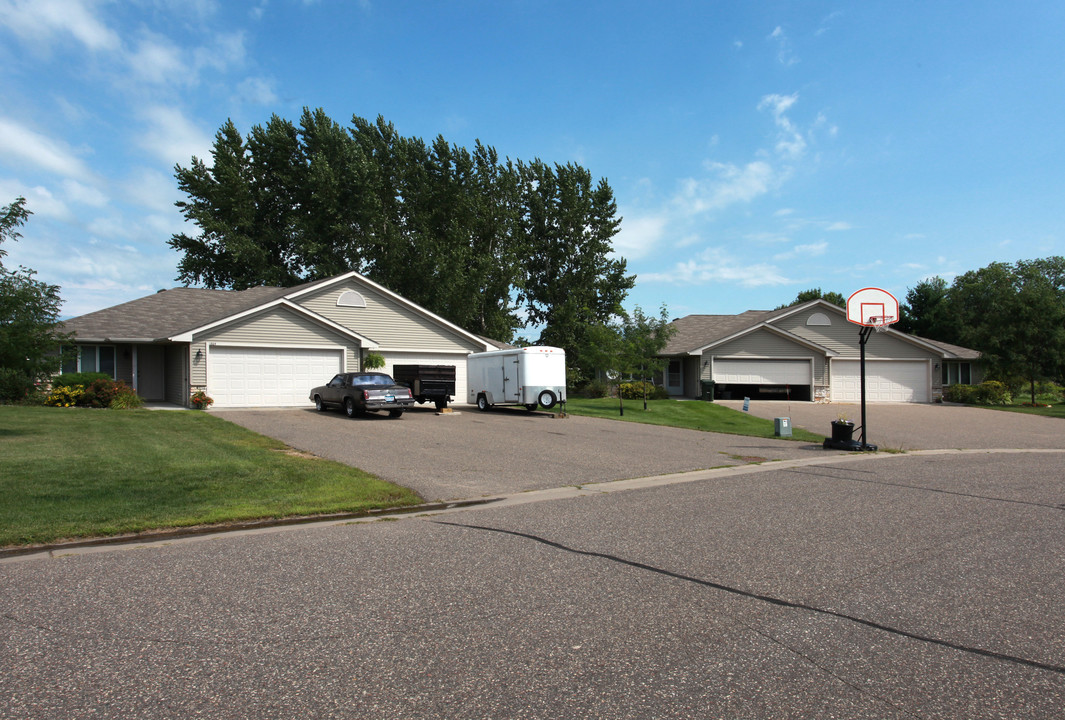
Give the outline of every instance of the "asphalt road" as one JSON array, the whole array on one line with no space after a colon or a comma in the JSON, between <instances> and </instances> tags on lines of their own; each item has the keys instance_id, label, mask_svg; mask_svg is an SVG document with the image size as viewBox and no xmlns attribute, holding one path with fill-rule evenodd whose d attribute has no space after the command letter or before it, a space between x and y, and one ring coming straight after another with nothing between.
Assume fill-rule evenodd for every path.
<instances>
[{"instance_id":1,"label":"asphalt road","mask_svg":"<svg viewBox=\"0 0 1065 720\"><path fill-rule=\"evenodd\" d=\"M853 455L795 467L717 471L700 481L562 500L493 505L401 520L295 529L0 563L0 717L7 718L601 718L1058 718L1065 702L1065 453Z\"/></svg>"}]
</instances>

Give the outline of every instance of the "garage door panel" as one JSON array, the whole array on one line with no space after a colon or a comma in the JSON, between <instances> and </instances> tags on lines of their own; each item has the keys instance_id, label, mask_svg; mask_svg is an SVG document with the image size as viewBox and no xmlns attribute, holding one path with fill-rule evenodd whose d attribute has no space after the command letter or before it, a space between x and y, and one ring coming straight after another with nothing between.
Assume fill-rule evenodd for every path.
<instances>
[{"instance_id":1,"label":"garage door panel","mask_svg":"<svg viewBox=\"0 0 1065 720\"><path fill-rule=\"evenodd\" d=\"M866 361L866 402L928 402L929 396L927 362L884 361ZM860 362L851 360L833 362L831 366L832 379L831 384L833 402L859 402L861 398Z\"/></svg>"},{"instance_id":2,"label":"garage door panel","mask_svg":"<svg viewBox=\"0 0 1065 720\"><path fill-rule=\"evenodd\" d=\"M716 383L726 384L767 385L809 385L811 381L811 362L803 360L756 360L734 359L714 359L713 374Z\"/></svg>"},{"instance_id":3,"label":"garage door panel","mask_svg":"<svg viewBox=\"0 0 1065 720\"><path fill-rule=\"evenodd\" d=\"M311 388L325 383L342 369L343 349L321 349L211 346L208 357L208 393L215 401L215 407L257 407L309 405L308 395Z\"/></svg>"}]
</instances>

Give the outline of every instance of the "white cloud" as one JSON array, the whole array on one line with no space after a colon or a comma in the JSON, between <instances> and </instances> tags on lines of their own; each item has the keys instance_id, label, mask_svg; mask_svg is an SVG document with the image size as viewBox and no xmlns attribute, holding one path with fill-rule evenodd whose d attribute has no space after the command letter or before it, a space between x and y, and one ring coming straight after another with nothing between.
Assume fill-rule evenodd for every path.
<instances>
[{"instance_id":1,"label":"white cloud","mask_svg":"<svg viewBox=\"0 0 1065 720\"><path fill-rule=\"evenodd\" d=\"M278 100L272 84L268 79L251 77L244 80L237 87L236 99L245 104L265 106L275 104Z\"/></svg>"},{"instance_id":2,"label":"white cloud","mask_svg":"<svg viewBox=\"0 0 1065 720\"><path fill-rule=\"evenodd\" d=\"M824 255L829 246L827 240L814 243L804 244L797 245L789 251L778 254L774 256L774 260L784 260L808 258L816 257Z\"/></svg>"},{"instance_id":3,"label":"white cloud","mask_svg":"<svg viewBox=\"0 0 1065 720\"><path fill-rule=\"evenodd\" d=\"M142 113L148 127L139 139L139 144L171 167L178 163L187 165L193 155L202 158L209 158L213 140L212 136L202 131L190 121L176 108L156 105L148 108Z\"/></svg>"},{"instance_id":4,"label":"white cloud","mask_svg":"<svg viewBox=\"0 0 1065 720\"><path fill-rule=\"evenodd\" d=\"M0 117L0 157L6 156L58 175L84 181L91 180L92 174L84 163L65 145L19 124L13 120Z\"/></svg>"},{"instance_id":5,"label":"white cloud","mask_svg":"<svg viewBox=\"0 0 1065 720\"><path fill-rule=\"evenodd\" d=\"M180 214L174 203L182 197L171 175L147 168L138 168L121 184L125 197L131 202L139 206L157 212L175 215Z\"/></svg>"},{"instance_id":6,"label":"white cloud","mask_svg":"<svg viewBox=\"0 0 1065 720\"><path fill-rule=\"evenodd\" d=\"M652 216L634 217L623 214L624 218L619 232L613 240L614 253L627 259L634 259L643 257L651 253L661 242L668 220L662 216Z\"/></svg>"},{"instance_id":7,"label":"white cloud","mask_svg":"<svg viewBox=\"0 0 1065 720\"><path fill-rule=\"evenodd\" d=\"M52 218L62 221L70 221L74 220L74 215L63 201L57 198L46 188L42 186L27 186L15 180L0 180L0 196L5 204L19 196L27 198L26 209L33 213L30 219L30 223L34 223L34 218Z\"/></svg>"},{"instance_id":8,"label":"white cloud","mask_svg":"<svg viewBox=\"0 0 1065 720\"><path fill-rule=\"evenodd\" d=\"M781 180L770 164L761 160L755 160L741 167L733 164L713 162L707 168L717 176L713 179L701 180L690 178L682 181L682 187L674 202L686 212L692 214L720 210L734 204L749 202L755 198L766 193Z\"/></svg>"},{"instance_id":9,"label":"white cloud","mask_svg":"<svg viewBox=\"0 0 1065 720\"><path fill-rule=\"evenodd\" d=\"M162 35L145 31L137 43L136 49L128 55L128 62L135 76L144 81L154 84L187 83L194 80L186 64L182 59L182 51Z\"/></svg>"},{"instance_id":10,"label":"white cloud","mask_svg":"<svg viewBox=\"0 0 1065 720\"><path fill-rule=\"evenodd\" d=\"M71 179L66 179L62 182L62 186L67 199L74 203L99 208L108 204L109 200L107 195L94 187L90 187Z\"/></svg>"},{"instance_id":11,"label":"white cloud","mask_svg":"<svg viewBox=\"0 0 1065 720\"><path fill-rule=\"evenodd\" d=\"M639 280L647 282L663 282L688 285L702 285L716 283L723 283L739 285L743 287L755 287L785 285L793 282L781 274L775 266L765 263L743 264L722 248L708 248L700 253L693 259L676 263L671 271L660 273L640 273Z\"/></svg>"},{"instance_id":12,"label":"white cloud","mask_svg":"<svg viewBox=\"0 0 1065 720\"><path fill-rule=\"evenodd\" d=\"M829 224L825 229L829 231L844 231L852 229L852 225L850 223L843 221L837 221Z\"/></svg>"},{"instance_id":13,"label":"white cloud","mask_svg":"<svg viewBox=\"0 0 1065 720\"><path fill-rule=\"evenodd\" d=\"M786 115L787 111L797 102L799 97L796 93L791 95L770 94L763 97L758 106L759 110L769 109L779 130L777 143L775 149L778 154L788 160L795 160L801 158L805 153L807 143L805 139L796 127Z\"/></svg>"},{"instance_id":14,"label":"white cloud","mask_svg":"<svg viewBox=\"0 0 1065 720\"><path fill-rule=\"evenodd\" d=\"M767 39L774 41L777 45L777 60L783 65L788 66L796 64L799 60L792 50L790 42L785 31L781 26L777 26L770 34Z\"/></svg>"},{"instance_id":15,"label":"white cloud","mask_svg":"<svg viewBox=\"0 0 1065 720\"><path fill-rule=\"evenodd\" d=\"M9 0L0 4L0 24L6 25L24 40L36 43L49 43L58 36L71 36L91 51L115 51L122 45L118 34L94 16L97 2L73 0Z\"/></svg>"}]
</instances>

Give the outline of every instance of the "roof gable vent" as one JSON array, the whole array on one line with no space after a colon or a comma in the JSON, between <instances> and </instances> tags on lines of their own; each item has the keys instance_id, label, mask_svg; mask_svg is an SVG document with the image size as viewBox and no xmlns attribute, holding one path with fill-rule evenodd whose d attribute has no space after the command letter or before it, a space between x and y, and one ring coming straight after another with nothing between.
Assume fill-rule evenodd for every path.
<instances>
[{"instance_id":1,"label":"roof gable vent","mask_svg":"<svg viewBox=\"0 0 1065 720\"><path fill-rule=\"evenodd\" d=\"M366 303L365 299L360 292L352 290L348 290L341 293L337 301L337 307L357 307L366 308Z\"/></svg>"},{"instance_id":2,"label":"roof gable vent","mask_svg":"<svg viewBox=\"0 0 1065 720\"><path fill-rule=\"evenodd\" d=\"M808 319L806 323L807 326L831 326L831 321L829 317L823 313L813 313Z\"/></svg>"}]
</instances>

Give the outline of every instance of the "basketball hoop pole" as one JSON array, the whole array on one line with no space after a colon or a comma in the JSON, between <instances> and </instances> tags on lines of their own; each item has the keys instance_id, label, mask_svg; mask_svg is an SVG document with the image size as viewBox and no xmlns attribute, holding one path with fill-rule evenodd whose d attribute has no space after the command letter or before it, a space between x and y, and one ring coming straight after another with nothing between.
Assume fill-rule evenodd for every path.
<instances>
[{"instance_id":1,"label":"basketball hoop pole","mask_svg":"<svg viewBox=\"0 0 1065 720\"><path fill-rule=\"evenodd\" d=\"M866 343L874 328L870 326L862 326L859 334L860 342L860 370L861 414L861 427L860 444L862 451L868 448L866 440Z\"/></svg>"}]
</instances>

